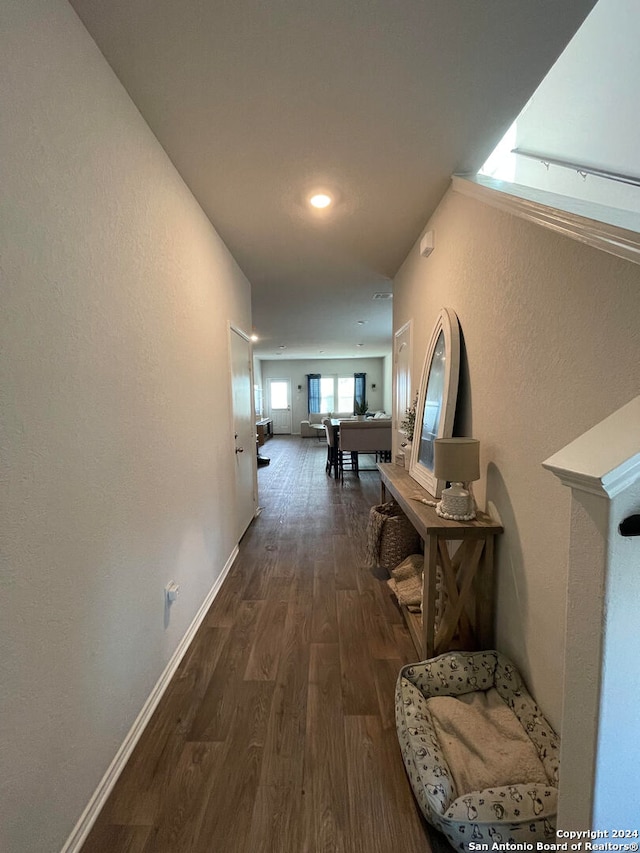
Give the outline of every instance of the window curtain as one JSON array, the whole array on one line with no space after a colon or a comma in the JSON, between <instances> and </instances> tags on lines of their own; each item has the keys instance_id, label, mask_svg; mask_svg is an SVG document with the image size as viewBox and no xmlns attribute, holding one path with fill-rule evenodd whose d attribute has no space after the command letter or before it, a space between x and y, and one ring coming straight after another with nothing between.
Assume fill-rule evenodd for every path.
<instances>
[{"instance_id":1,"label":"window curtain","mask_svg":"<svg viewBox=\"0 0 640 853\"><path fill-rule=\"evenodd\" d=\"M357 407L362 405L366 400L366 373L354 373L354 413L357 409Z\"/></svg>"},{"instance_id":2,"label":"window curtain","mask_svg":"<svg viewBox=\"0 0 640 853\"><path fill-rule=\"evenodd\" d=\"M307 374L308 396L308 413L320 413L321 391L320 384L321 376L320 374Z\"/></svg>"}]
</instances>

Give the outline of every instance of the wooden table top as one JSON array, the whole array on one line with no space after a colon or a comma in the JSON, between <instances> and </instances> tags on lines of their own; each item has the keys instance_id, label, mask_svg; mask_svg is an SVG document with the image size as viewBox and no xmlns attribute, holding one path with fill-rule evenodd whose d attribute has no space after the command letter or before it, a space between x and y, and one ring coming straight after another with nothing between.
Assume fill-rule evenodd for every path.
<instances>
[{"instance_id":1,"label":"wooden table top","mask_svg":"<svg viewBox=\"0 0 640 853\"><path fill-rule=\"evenodd\" d=\"M503 527L486 513L478 511L476 519L462 522L443 518L436 513L435 508L421 503L422 498L432 501L436 499L413 479L405 468L392 463L378 463L377 467L380 472L382 482L389 490L421 534L429 535L435 533L461 538L495 535L503 532Z\"/></svg>"}]
</instances>

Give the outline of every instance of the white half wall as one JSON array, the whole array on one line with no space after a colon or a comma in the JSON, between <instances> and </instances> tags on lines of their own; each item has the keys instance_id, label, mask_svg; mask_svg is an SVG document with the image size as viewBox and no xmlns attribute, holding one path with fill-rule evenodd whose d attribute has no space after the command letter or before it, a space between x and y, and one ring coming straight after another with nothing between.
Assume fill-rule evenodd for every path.
<instances>
[{"instance_id":1,"label":"white half wall","mask_svg":"<svg viewBox=\"0 0 640 853\"><path fill-rule=\"evenodd\" d=\"M1 621L0 691L0 847L4 853L53 853L62 847L173 653L234 550L232 441L227 323L251 329L250 286L66 0L4 0L0 33L0 284L1 290L0 435ZM181 585L181 595L170 611L165 610L164 587L172 579Z\"/></svg>"},{"instance_id":2,"label":"white half wall","mask_svg":"<svg viewBox=\"0 0 640 853\"><path fill-rule=\"evenodd\" d=\"M493 502L506 529L497 544L496 645L519 666L534 696L559 732L561 719L570 503L569 491L550 481L540 462L638 394L640 383L640 267L591 248L449 190L428 225L437 233L436 249L428 259L421 258L416 244L394 280L394 330L414 318L414 377L419 377L429 336L441 306L452 307L460 319L463 346L461 384L457 416L458 434L477 437L481 443L482 478L474 487L480 506Z\"/></svg>"},{"instance_id":3,"label":"white half wall","mask_svg":"<svg viewBox=\"0 0 640 853\"><path fill-rule=\"evenodd\" d=\"M572 496L563 721L557 827L567 830L635 830L640 792L636 770L639 761L637 700L640 696L640 668L637 663L638 655L637 607L640 584L637 574L640 540L620 529L620 523L640 509L640 395L542 463L571 489Z\"/></svg>"},{"instance_id":4,"label":"white half wall","mask_svg":"<svg viewBox=\"0 0 640 853\"><path fill-rule=\"evenodd\" d=\"M602 681L600 699L600 724L598 732L593 823L594 829L626 828L638 831L638 804L640 800L640 779L637 772L640 762L640 716L638 712L640 697L640 632L638 628L638 606L640 602L640 537L628 538L620 536L619 525L627 516L640 513L640 483L636 483L612 501L609 532L610 536L609 570L606 579L603 636Z\"/></svg>"}]
</instances>

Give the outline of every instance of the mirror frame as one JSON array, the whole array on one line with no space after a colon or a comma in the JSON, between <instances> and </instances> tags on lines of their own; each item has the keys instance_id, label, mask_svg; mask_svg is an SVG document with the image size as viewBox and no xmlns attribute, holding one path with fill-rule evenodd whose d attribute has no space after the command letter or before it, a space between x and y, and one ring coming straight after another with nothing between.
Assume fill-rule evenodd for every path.
<instances>
[{"instance_id":1,"label":"mirror frame","mask_svg":"<svg viewBox=\"0 0 640 853\"><path fill-rule=\"evenodd\" d=\"M434 367L434 356L441 333L444 338L444 379L442 392L438 399L439 412L435 438L448 438L452 436L458 389L460 361L460 332L458 318L452 309L442 308L435 324L427 350L422 372L416 411L416 418L409 473L411 477L430 493L434 498L439 498L445 483L435 477L434 470L420 458L423 441L422 437L427 391Z\"/></svg>"}]
</instances>

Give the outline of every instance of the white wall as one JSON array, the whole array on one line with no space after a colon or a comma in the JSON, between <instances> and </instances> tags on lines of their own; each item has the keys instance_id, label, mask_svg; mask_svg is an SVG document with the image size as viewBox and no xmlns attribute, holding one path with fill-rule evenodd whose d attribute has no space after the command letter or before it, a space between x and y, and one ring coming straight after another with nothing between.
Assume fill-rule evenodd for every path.
<instances>
[{"instance_id":1,"label":"white wall","mask_svg":"<svg viewBox=\"0 0 640 853\"><path fill-rule=\"evenodd\" d=\"M172 654L233 551L233 477L229 399L227 322L250 329L250 287L72 10L64 0L3 0L0 34L0 276L2 308L0 526L2 533L1 657L0 848L6 853L51 853L61 848ZM163 587L174 578L183 591L165 623Z\"/></svg>"},{"instance_id":2,"label":"white wall","mask_svg":"<svg viewBox=\"0 0 640 853\"><path fill-rule=\"evenodd\" d=\"M496 645L519 665L535 697L558 729L561 714L570 494L551 480L539 463L637 394L640 384L640 267L593 249L451 191L445 197L427 227L436 230L436 251L424 260L415 245L394 281L394 330L414 319L414 377L418 377L433 324L442 305L455 309L460 320L464 347L458 417L459 433L480 438L483 478L474 486L479 503L495 502L506 529L497 546Z\"/></svg>"},{"instance_id":3,"label":"white wall","mask_svg":"<svg viewBox=\"0 0 640 853\"><path fill-rule=\"evenodd\" d=\"M261 360L261 368L265 405L268 405L268 379L290 379L292 391L292 434L300 434L300 422L308 417L307 374L318 373L325 375L348 376L358 372L366 372L366 397L371 411L384 410L391 413L391 406L385 408L387 393L385 382L386 374L384 358L364 358L358 359L272 360ZM376 385L376 389L371 388L372 383Z\"/></svg>"},{"instance_id":4,"label":"white wall","mask_svg":"<svg viewBox=\"0 0 640 853\"><path fill-rule=\"evenodd\" d=\"M393 403L392 399L393 391L393 356L390 354L384 358L383 365L384 385L383 410L390 414L393 412Z\"/></svg>"},{"instance_id":5,"label":"white wall","mask_svg":"<svg viewBox=\"0 0 640 853\"><path fill-rule=\"evenodd\" d=\"M640 177L640 160L637 143L640 132L640 112L638 108L638 34L640 30L640 4L635 0L600 0L539 87L518 120L516 144L524 149L559 159ZM633 211L640 211L640 189L591 176L585 180L574 171L552 166L548 170L538 161L515 157L514 182Z\"/></svg>"}]
</instances>

